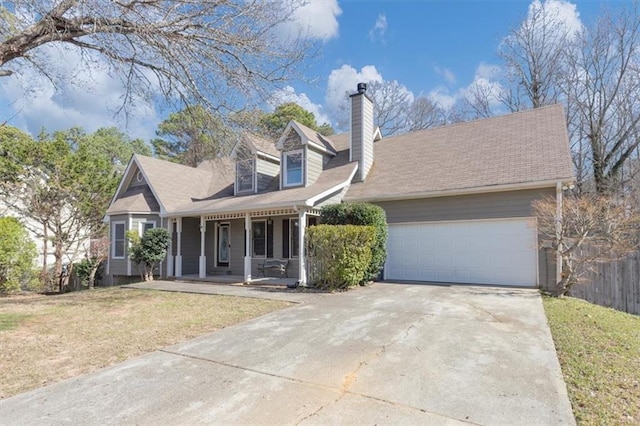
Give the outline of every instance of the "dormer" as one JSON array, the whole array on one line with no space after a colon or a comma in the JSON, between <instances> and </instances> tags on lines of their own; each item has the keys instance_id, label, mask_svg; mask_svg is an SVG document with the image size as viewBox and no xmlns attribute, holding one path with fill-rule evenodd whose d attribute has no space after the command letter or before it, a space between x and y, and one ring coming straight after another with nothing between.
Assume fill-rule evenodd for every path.
<instances>
[{"instance_id":1,"label":"dormer","mask_svg":"<svg viewBox=\"0 0 640 426\"><path fill-rule=\"evenodd\" d=\"M232 156L236 157L236 164L234 190L234 195L240 195L253 194L263 192L269 189L276 189L278 186L278 176L280 172L280 158L279 153L275 148L273 144L255 135L245 134L241 138L232 151Z\"/></svg>"},{"instance_id":2,"label":"dormer","mask_svg":"<svg viewBox=\"0 0 640 426\"><path fill-rule=\"evenodd\" d=\"M311 185L315 182L327 163L336 153L329 139L315 131L293 120L291 120L285 129L276 146L280 153L281 174L280 183L280 189L284 189Z\"/></svg>"}]
</instances>

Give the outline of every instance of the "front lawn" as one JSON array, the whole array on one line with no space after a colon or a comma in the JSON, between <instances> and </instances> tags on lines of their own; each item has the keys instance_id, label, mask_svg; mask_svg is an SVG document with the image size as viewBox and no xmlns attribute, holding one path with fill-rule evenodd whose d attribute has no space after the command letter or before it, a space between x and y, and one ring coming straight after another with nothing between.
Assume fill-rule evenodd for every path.
<instances>
[{"instance_id":1,"label":"front lawn","mask_svg":"<svg viewBox=\"0 0 640 426\"><path fill-rule=\"evenodd\" d=\"M581 300L567 297L561 299L544 297L543 301L575 416L578 424L600 425L611 424L640 424L640 317L595 305Z\"/></svg>"},{"instance_id":2,"label":"front lawn","mask_svg":"<svg viewBox=\"0 0 640 426\"><path fill-rule=\"evenodd\" d=\"M287 302L235 297L113 288L51 296L19 296L0 298L0 398L6 398L15 394L95 370L173 344L288 306Z\"/></svg>"}]
</instances>

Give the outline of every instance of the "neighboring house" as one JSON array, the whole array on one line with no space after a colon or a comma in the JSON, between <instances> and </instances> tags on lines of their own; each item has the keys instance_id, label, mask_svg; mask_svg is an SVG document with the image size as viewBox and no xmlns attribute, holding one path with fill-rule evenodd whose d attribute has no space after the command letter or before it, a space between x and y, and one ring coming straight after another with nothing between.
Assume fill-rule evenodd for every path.
<instances>
[{"instance_id":1,"label":"neighboring house","mask_svg":"<svg viewBox=\"0 0 640 426\"><path fill-rule=\"evenodd\" d=\"M535 220L532 216L531 201L547 195L562 201L562 186L574 180L563 110L559 105L384 138L373 123L373 103L366 93L366 85L358 85L358 93L351 95L351 132L327 138L292 120L275 145L256 137L246 136L237 144L233 158L216 159L193 168L137 155L132 158L106 216L110 223L111 250L108 271L116 284L138 274L129 260L125 234L128 229L144 230L156 226L166 227L172 234L172 245L159 273L163 276L207 276L221 274L241 275L246 282L257 276L257 266L267 258L289 258L288 275L306 283L305 258L302 251L306 227L317 223L321 206L344 201L365 201L384 207L389 225L388 256L383 273L384 279L547 287L557 281L556 260L539 249Z\"/></svg>"}]
</instances>

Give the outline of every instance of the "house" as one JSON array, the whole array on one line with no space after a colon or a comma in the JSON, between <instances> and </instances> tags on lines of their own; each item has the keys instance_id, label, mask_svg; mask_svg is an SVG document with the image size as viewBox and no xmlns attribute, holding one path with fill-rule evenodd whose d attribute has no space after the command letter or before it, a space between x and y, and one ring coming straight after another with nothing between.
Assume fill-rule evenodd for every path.
<instances>
[{"instance_id":1,"label":"house","mask_svg":"<svg viewBox=\"0 0 640 426\"><path fill-rule=\"evenodd\" d=\"M556 259L538 248L536 222L532 215L531 202L547 195L561 202L563 187L574 179L563 109L558 105L384 138L374 125L373 104L363 83L351 97L351 132L327 138L292 120L275 145L246 134L235 148L233 157L211 160L193 168L137 155L132 158L105 217L110 223L111 251L107 271L116 284L138 274L128 257L125 231L160 226L170 230L173 244L158 274L177 277L225 274L242 275L246 283L258 275L258 264L269 258L288 259L288 275L306 283L305 255L302 251L306 228L317 223L321 206L344 201L364 201L380 205L386 212L389 225L388 256L383 273L383 279L550 287L557 279Z\"/></svg>"}]
</instances>

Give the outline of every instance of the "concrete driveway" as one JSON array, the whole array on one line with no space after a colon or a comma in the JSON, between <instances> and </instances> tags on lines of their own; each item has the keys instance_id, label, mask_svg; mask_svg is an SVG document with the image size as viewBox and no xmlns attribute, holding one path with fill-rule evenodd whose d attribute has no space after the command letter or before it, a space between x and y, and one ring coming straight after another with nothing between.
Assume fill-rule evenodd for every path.
<instances>
[{"instance_id":1,"label":"concrete driveway","mask_svg":"<svg viewBox=\"0 0 640 426\"><path fill-rule=\"evenodd\" d=\"M344 294L310 294L304 303L71 380L0 401L0 424L395 424L545 424L575 424L539 295L533 290L460 286L438 286L379 283Z\"/></svg>"}]
</instances>

